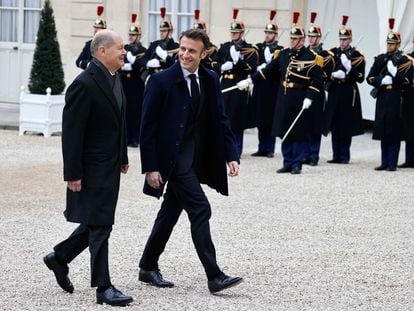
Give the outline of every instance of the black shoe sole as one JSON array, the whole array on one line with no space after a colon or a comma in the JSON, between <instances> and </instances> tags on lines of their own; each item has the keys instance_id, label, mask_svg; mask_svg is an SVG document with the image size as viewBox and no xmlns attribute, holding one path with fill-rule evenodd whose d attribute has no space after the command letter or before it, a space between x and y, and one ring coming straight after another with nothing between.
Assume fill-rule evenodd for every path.
<instances>
[{"instance_id":1,"label":"black shoe sole","mask_svg":"<svg viewBox=\"0 0 414 311\"><path fill-rule=\"evenodd\" d=\"M161 288L170 288L174 287L174 284L172 283L167 285L163 285L157 284L146 278L140 275L139 276L138 278L139 280L140 281L150 285Z\"/></svg>"},{"instance_id":2,"label":"black shoe sole","mask_svg":"<svg viewBox=\"0 0 414 311\"><path fill-rule=\"evenodd\" d=\"M117 306L124 307L128 305L134 301L133 297L132 299L131 297L130 299L120 302L109 303L105 301L99 299L99 301L97 298L97 304L103 305L104 304L105 304L113 306Z\"/></svg>"},{"instance_id":3,"label":"black shoe sole","mask_svg":"<svg viewBox=\"0 0 414 311\"><path fill-rule=\"evenodd\" d=\"M233 283L232 283L225 287L218 289L209 289L212 294L217 293L221 291L229 288L234 287L238 285L243 282L243 278L240 278L240 279Z\"/></svg>"}]
</instances>

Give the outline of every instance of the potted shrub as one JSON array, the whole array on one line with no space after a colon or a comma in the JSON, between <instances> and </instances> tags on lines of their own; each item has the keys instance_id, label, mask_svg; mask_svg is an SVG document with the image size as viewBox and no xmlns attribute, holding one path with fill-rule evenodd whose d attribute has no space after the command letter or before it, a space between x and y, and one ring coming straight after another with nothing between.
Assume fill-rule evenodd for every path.
<instances>
[{"instance_id":1,"label":"potted shrub","mask_svg":"<svg viewBox=\"0 0 414 311\"><path fill-rule=\"evenodd\" d=\"M64 96L62 93L65 87L64 76L55 23L52 6L50 0L45 0L44 5L42 9L35 49L28 88L28 93L22 85L20 100L20 113L19 132L21 136L26 131L30 131L41 132L46 137L55 132L61 132L61 126L62 112L64 104Z\"/></svg>"}]
</instances>

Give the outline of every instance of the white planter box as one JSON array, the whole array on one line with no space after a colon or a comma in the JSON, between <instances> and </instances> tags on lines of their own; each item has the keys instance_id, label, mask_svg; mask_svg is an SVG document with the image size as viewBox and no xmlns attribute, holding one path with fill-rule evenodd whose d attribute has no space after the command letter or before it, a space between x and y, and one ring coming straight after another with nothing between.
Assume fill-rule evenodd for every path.
<instances>
[{"instance_id":1,"label":"white planter box","mask_svg":"<svg viewBox=\"0 0 414 311\"><path fill-rule=\"evenodd\" d=\"M52 133L58 133L62 131L62 113L65 101L64 95L51 95L51 91L49 87L47 90L47 94L43 95L26 93L22 85L20 97L20 109L19 130L19 134L23 135L26 131L41 132L45 137L49 137Z\"/></svg>"}]
</instances>

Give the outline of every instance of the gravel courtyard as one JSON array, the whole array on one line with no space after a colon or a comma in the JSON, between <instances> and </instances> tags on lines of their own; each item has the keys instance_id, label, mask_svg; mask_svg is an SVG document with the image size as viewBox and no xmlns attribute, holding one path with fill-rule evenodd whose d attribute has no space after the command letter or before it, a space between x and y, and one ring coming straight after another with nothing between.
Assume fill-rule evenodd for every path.
<instances>
[{"instance_id":1,"label":"gravel courtyard","mask_svg":"<svg viewBox=\"0 0 414 311\"><path fill-rule=\"evenodd\" d=\"M331 155L329 138L323 138L320 166L314 167L304 166L301 175L275 174L276 169L281 166L280 141L277 141L278 151L274 159L254 158L248 155L256 150L256 131L250 131L245 134L245 146L239 177L230 179L230 197L224 197L205 187L213 212L211 226L219 264L228 274L244 276L245 283L214 296L208 292L206 279L191 240L189 223L185 213L181 216L159 264L165 278L175 282L176 287L169 289L158 289L138 282L138 262L161 201L142 195L143 177L140 173L139 149L129 149L130 172L122 178L116 221L110 240L110 268L113 284L136 299L126 310L414 310L414 169L401 169L395 172L377 172L372 169L379 164L380 154L379 142L372 141L370 134L354 138L349 165L326 164ZM62 214L65 202L65 184L62 179L62 165L59 135L48 138L35 135L19 136L17 131L0 130L0 310L111 310L109 306L95 305L95 291L90 288L89 255L87 250L70 264L70 276L75 287L73 295L63 292L56 284L53 275L42 262L42 257L51 251L53 245L67 237L76 225L67 223ZM403 147L400 154L400 164L404 159Z\"/></svg>"}]
</instances>

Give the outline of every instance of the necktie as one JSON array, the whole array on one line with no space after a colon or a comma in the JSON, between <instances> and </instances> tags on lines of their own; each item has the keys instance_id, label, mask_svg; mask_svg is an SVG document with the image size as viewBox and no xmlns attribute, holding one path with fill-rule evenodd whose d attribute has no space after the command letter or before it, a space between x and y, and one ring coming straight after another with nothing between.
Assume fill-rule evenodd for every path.
<instances>
[{"instance_id":1,"label":"necktie","mask_svg":"<svg viewBox=\"0 0 414 311\"><path fill-rule=\"evenodd\" d=\"M192 105L194 112L197 112L198 106L199 108L200 98L200 94L199 87L197 81L196 75L195 74L191 74L187 77L189 77L191 81L191 89Z\"/></svg>"}]
</instances>

